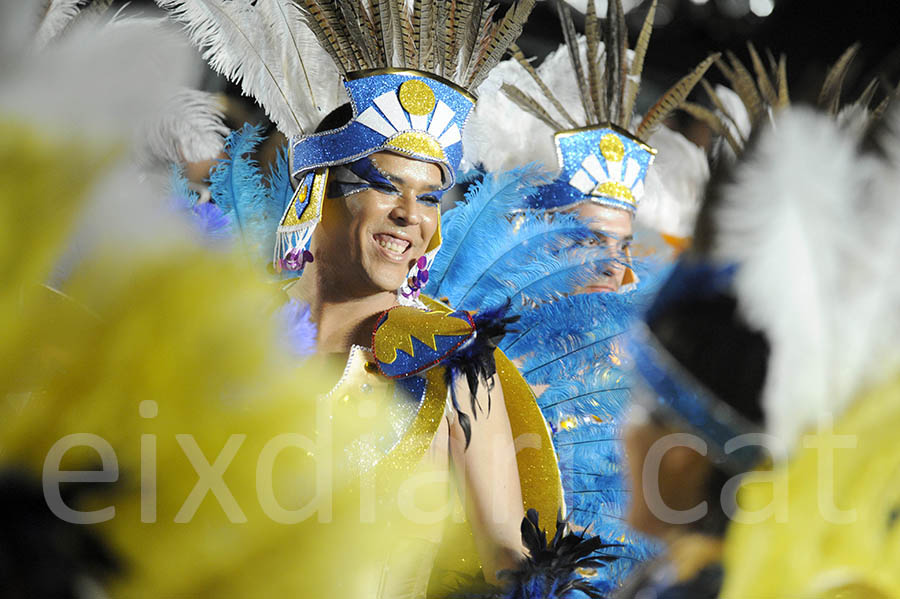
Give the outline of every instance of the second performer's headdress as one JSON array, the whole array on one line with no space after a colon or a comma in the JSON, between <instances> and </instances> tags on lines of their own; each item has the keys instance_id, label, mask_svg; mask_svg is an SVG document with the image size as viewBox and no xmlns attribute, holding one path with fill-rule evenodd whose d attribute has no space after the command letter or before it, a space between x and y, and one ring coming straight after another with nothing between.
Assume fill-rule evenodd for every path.
<instances>
[{"instance_id":1,"label":"second performer's headdress","mask_svg":"<svg viewBox=\"0 0 900 599\"><path fill-rule=\"evenodd\" d=\"M569 8L562 2L559 7L568 61L561 55L562 49L547 59L538 73L518 48L513 47L513 57L529 77L505 71L500 90L522 110L553 129L559 176L533 199L535 207L550 209L564 208L588 200L624 210L634 215L644 191L644 182L656 153L645 141L671 111L678 107L713 62L714 57L708 58L666 92L636 125L632 120L645 56L652 28L656 2L651 5L633 52L628 49L628 38L621 1L610 1L604 22L597 17L593 3L588 1L584 37L577 36Z\"/></svg>"},{"instance_id":2,"label":"second performer's headdress","mask_svg":"<svg viewBox=\"0 0 900 599\"><path fill-rule=\"evenodd\" d=\"M198 0L157 0L189 25L196 43L204 48L212 66L241 84L245 92L255 97L290 141L290 172L296 191L278 225L274 259L277 269L302 270L314 228L321 218L329 167L345 165L358 176L369 168L366 158L375 152L388 151L441 166L444 191L453 185L462 154L462 131L476 98L472 93L518 35L536 0L518 0L500 19L494 19L498 6L487 1L391 0L255 0ZM412 295L441 243L438 230L427 252L413 269L403 295ZM349 100L350 117L329 130L313 132L321 120Z\"/></svg>"}]
</instances>

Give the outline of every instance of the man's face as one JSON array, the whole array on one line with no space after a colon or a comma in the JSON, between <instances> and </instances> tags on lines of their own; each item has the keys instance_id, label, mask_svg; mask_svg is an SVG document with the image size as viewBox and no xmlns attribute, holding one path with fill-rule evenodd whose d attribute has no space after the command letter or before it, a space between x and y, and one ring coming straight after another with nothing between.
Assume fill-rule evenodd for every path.
<instances>
[{"instance_id":1,"label":"man's face","mask_svg":"<svg viewBox=\"0 0 900 599\"><path fill-rule=\"evenodd\" d=\"M628 252L633 236L632 215L624 210L601 205L587 200L575 207L572 211L586 223L594 234L593 238L582 243L581 246L595 248L597 252L604 252L610 259L609 264L599 277L578 290L577 293L590 293L617 292L622 284L628 258Z\"/></svg>"},{"instance_id":2,"label":"man's face","mask_svg":"<svg viewBox=\"0 0 900 599\"><path fill-rule=\"evenodd\" d=\"M354 296L381 291L395 291L403 285L410 269L425 252L438 226L440 215L440 200L434 193L442 187L442 172L437 165L386 152L371 155L371 161L381 175L381 180L362 190L342 197L329 197L325 214L314 241L316 260L334 276L332 280L341 281Z\"/></svg>"}]
</instances>

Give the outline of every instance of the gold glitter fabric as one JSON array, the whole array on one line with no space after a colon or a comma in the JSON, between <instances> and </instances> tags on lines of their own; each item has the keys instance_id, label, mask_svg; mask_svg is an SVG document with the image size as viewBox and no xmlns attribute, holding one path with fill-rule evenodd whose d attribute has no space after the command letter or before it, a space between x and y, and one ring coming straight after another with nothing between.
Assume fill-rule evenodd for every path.
<instances>
[{"instance_id":1,"label":"gold glitter fabric","mask_svg":"<svg viewBox=\"0 0 900 599\"><path fill-rule=\"evenodd\" d=\"M329 168L322 168L306 174L298 187L296 192L281 218L281 222L277 228L273 264L274 268L279 272L284 266L283 261L288 256L299 252L307 247L315 229L322 217L323 203L327 186Z\"/></svg>"},{"instance_id":2,"label":"gold glitter fabric","mask_svg":"<svg viewBox=\"0 0 900 599\"><path fill-rule=\"evenodd\" d=\"M565 512L562 483L556 456L547 426L529 386L513 364L500 350L496 350L494 356L513 435L518 447L517 460L525 509L535 509L539 511L541 527L554 530L557 511Z\"/></svg>"},{"instance_id":3,"label":"gold glitter fabric","mask_svg":"<svg viewBox=\"0 0 900 599\"><path fill-rule=\"evenodd\" d=\"M474 332L474 325L468 314L463 312L448 313L444 310L424 310L410 306L399 306L388 311L379 319L373 339L373 346L378 366L382 374L391 378L402 378L433 367L448 356L472 336Z\"/></svg>"},{"instance_id":4,"label":"gold glitter fabric","mask_svg":"<svg viewBox=\"0 0 900 599\"><path fill-rule=\"evenodd\" d=\"M599 146L602 155L607 161L616 162L621 162L625 155L625 147L621 140L613 133L607 133L602 136Z\"/></svg>"},{"instance_id":5,"label":"gold glitter fabric","mask_svg":"<svg viewBox=\"0 0 900 599\"><path fill-rule=\"evenodd\" d=\"M404 154L414 157L425 157L432 158L436 160L444 160L445 156L440 144L434 137L427 133L418 131L407 131L399 134L391 138L385 145L392 149L397 150Z\"/></svg>"},{"instance_id":6,"label":"gold glitter fabric","mask_svg":"<svg viewBox=\"0 0 900 599\"><path fill-rule=\"evenodd\" d=\"M636 201L632 192L628 186L621 183L606 181L597 185L591 194L592 196L609 198L623 201L636 206Z\"/></svg>"},{"instance_id":7,"label":"gold glitter fabric","mask_svg":"<svg viewBox=\"0 0 900 599\"><path fill-rule=\"evenodd\" d=\"M403 108L409 113L413 115L430 115L436 104L436 99L434 93L428 84L421 80L417 79L410 79L401 84L399 91L399 100Z\"/></svg>"},{"instance_id":8,"label":"gold glitter fabric","mask_svg":"<svg viewBox=\"0 0 900 599\"><path fill-rule=\"evenodd\" d=\"M394 471L407 471L417 465L433 441L443 415L448 391L443 379L443 369L432 369L422 374L427 383L425 394L414 419L407 431L379 465L379 469Z\"/></svg>"}]
</instances>

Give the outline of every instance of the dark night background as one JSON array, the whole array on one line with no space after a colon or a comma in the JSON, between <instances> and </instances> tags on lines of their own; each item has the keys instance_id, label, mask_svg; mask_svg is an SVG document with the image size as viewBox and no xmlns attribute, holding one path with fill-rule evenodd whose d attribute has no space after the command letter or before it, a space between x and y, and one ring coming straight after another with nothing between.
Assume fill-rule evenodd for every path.
<instances>
[{"instance_id":1,"label":"dark night background","mask_svg":"<svg viewBox=\"0 0 900 599\"><path fill-rule=\"evenodd\" d=\"M645 65L642 89L644 105L687 72L710 52L732 50L744 61L749 60L745 44L751 40L761 52L768 47L774 54L786 53L792 100L814 99L827 69L851 43L859 42L861 47L845 83L845 98L855 98L873 77L879 77L882 83L876 102L900 81L900 0L861 0L840 2L829 0L659 0L654 31ZM560 44L562 40L553 0L539 0L519 44L527 54L541 58ZM626 0L626 4L636 5L627 16L632 45L651 1ZM117 2L132 11L153 12L154 4L148 0ZM222 89L226 83L211 73L203 84L210 90ZM719 76L713 68L707 78L715 82ZM769 12L765 17L755 14ZM580 30L583 22L576 20Z\"/></svg>"}]
</instances>

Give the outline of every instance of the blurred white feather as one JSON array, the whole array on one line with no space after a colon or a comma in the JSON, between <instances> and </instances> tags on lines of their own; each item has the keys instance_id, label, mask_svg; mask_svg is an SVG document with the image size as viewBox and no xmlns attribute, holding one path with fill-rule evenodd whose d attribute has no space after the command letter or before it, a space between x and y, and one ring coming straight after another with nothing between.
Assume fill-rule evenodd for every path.
<instances>
[{"instance_id":1,"label":"blurred white feather","mask_svg":"<svg viewBox=\"0 0 900 599\"><path fill-rule=\"evenodd\" d=\"M81 0L50 0L46 6L45 11L40 20L35 39L36 43L38 47L43 47L65 29L80 12L80 8Z\"/></svg>"},{"instance_id":2,"label":"blurred white feather","mask_svg":"<svg viewBox=\"0 0 900 599\"><path fill-rule=\"evenodd\" d=\"M840 413L853 396L842 382L852 378L844 344L853 332L853 292L863 284L858 266L870 257L851 198L864 186L865 169L860 167L855 140L846 136L829 116L796 107L779 115L778 126L764 131L759 144L736 171L734 183L726 187L716 217L718 236L715 252L720 259L741 264L735 283L742 311L750 324L765 331L773 348L763 397L768 430L791 448L802 433L827 416Z\"/></svg>"},{"instance_id":3,"label":"blurred white feather","mask_svg":"<svg viewBox=\"0 0 900 599\"><path fill-rule=\"evenodd\" d=\"M853 287L852 324L843 345L850 365L839 385L849 393L859 391L858 387L873 386L896 374L900 367L900 272L900 198L900 111L896 105L886 113L876 142L885 150L885 159L860 161L859 168L863 169L868 185L859 191L854 203L854 210L860 223L861 244L865 252L865 260L858 264L857 285Z\"/></svg>"},{"instance_id":4,"label":"blurred white feather","mask_svg":"<svg viewBox=\"0 0 900 599\"><path fill-rule=\"evenodd\" d=\"M258 0L255 4L249 0L156 0L159 6L169 11L174 18L184 23L194 44L199 47L212 68L240 86L244 93L256 99L281 132L290 137L311 132L322 117L345 101L340 85L340 79L331 59L318 45L313 35L303 23L292 3L285 0Z\"/></svg>"},{"instance_id":5,"label":"blurred white feather","mask_svg":"<svg viewBox=\"0 0 900 599\"><path fill-rule=\"evenodd\" d=\"M181 88L189 84L195 74L192 51L179 34L158 19L123 19L103 27L75 24L65 36L38 52L24 52L4 70L0 96L0 110L43 125L47 129L64 135L71 129L82 135L119 138L124 130L132 132L143 122L160 118L169 99Z\"/></svg>"},{"instance_id":6,"label":"blurred white feather","mask_svg":"<svg viewBox=\"0 0 900 599\"><path fill-rule=\"evenodd\" d=\"M727 113L725 120L731 134L738 140L745 141L749 138L752 127L750 116L745 105L738 94L728 87L720 84L715 85L715 92Z\"/></svg>"},{"instance_id":7,"label":"blurred white feather","mask_svg":"<svg viewBox=\"0 0 900 599\"><path fill-rule=\"evenodd\" d=\"M724 116L718 109L716 111L734 139L742 148L749 138L752 128L749 112L738 94L728 87L717 83L715 87L715 93L725 110ZM724 137L718 136L710 153L715 160L722 160L726 164L733 164L737 159L737 155L734 150L726 141Z\"/></svg>"},{"instance_id":8,"label":"blurred white feather","mask_svg":"<svg viewBox=\"0 0 900 599\"><path fill-rule=\"evenodd\" d=\"M34 43L34 34L40 23L41 16L38 4L24 3L19 0L0 0L0 61L5 65L12 65L17 59L18 55L30 49Z\"/></svg>"},{"instance_id":9,"label":"blurred white feather","mask_svg":"<svg viewBox=\"0 0 900 599\"><path fill-rule=\"evenodd\" d=\"M636 221L640 224L659 232L678 237L691 237L701 201L710 175L707 157L705 151L677 132L662 126L650 138L647 143L658 150L656 158L645 179L645 192L636 212Z\"/></svg>"},{"instance_id":10,"label":"blurred white feather","mask_svg":"<svg viewBox=\"0 0 900 599\"><path fill-rule=\"evenodd\" d=\"M145 128L142 162L149 163L162 161L168 163L196 162L214 159L220 154L224 146L224 138L230 130L225 126L219 98L213 94L196 90L185 89L179 92L169 100L161 118L157 122L148 124Z\"/></svg>"},{"instance_id":11,"label":"blurred white feather","mask_svg":"<svg viewBox=\"0 0 900 599\"><path fill-rule=\"evenodd\" d=\"M34 46L34 37L20 39L18 48L4 54L5 69L0 74L0 116L29 126L47 138L79 143L87 147L118 148L118 161L111 164L109 175L96 186L67 244L67 249L54 274L57 283L80 258L98 246L112 246L123 251L183 242L192 237L174 211L168 208L167 192L157 179L145 177L132 159L145 125L166 113L169 100L195 76L194 51L170 25L157 19L122 19L100 26L97 21L80 19L66 27L66 35L54 39L42 49ZM1 11L4 31L9 22L22 23L35 16L30 7L21 3L14 8L4 1ZM68 158L60 154L59 162Z\"/></svg>"}]
</instances>

